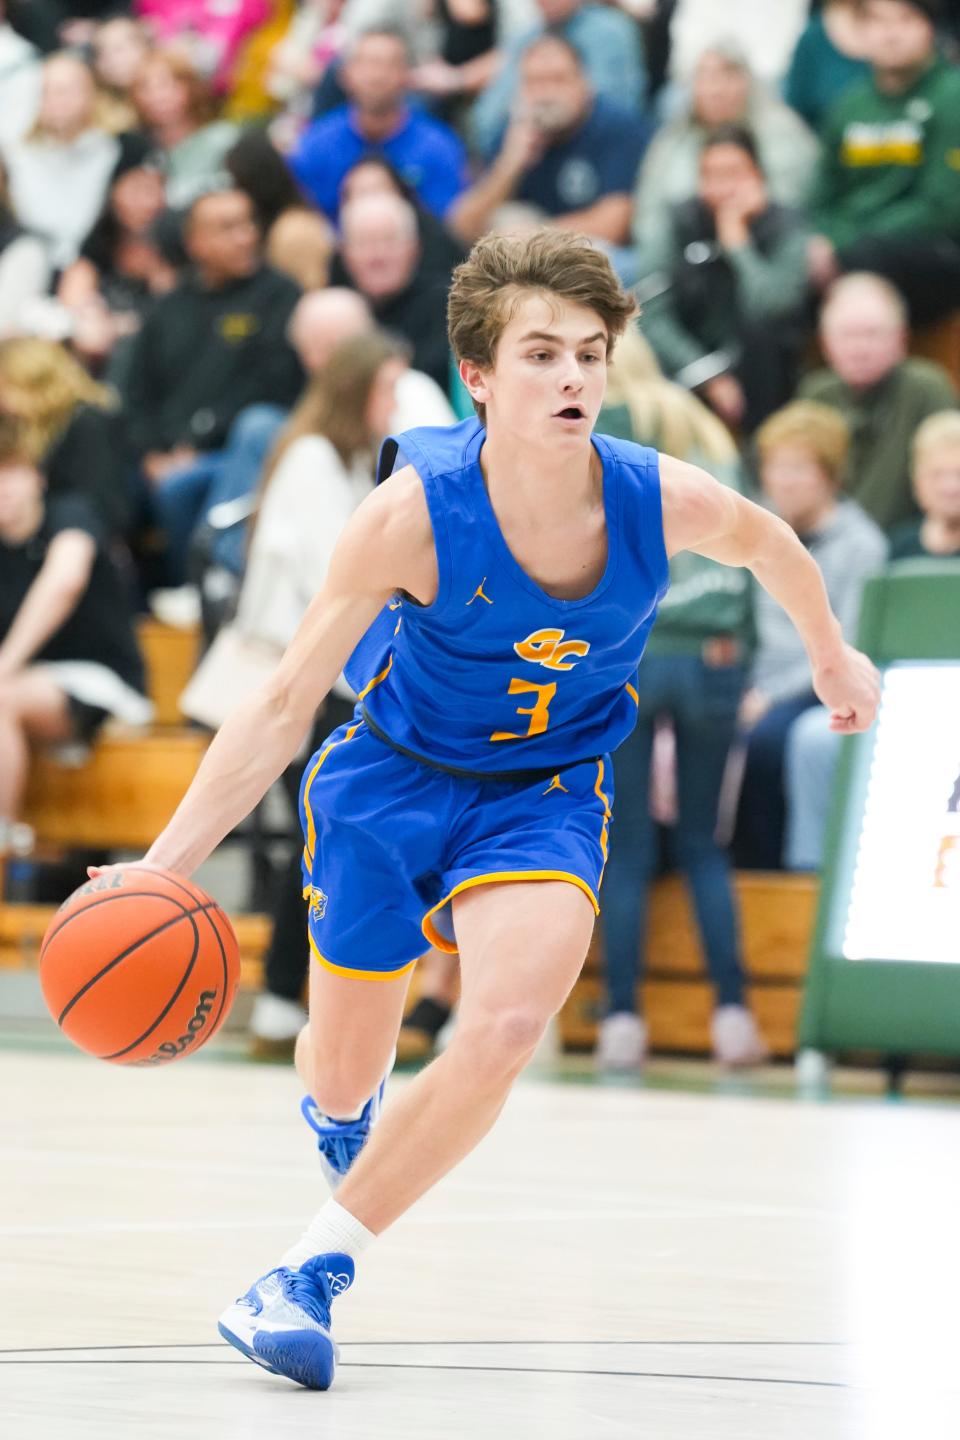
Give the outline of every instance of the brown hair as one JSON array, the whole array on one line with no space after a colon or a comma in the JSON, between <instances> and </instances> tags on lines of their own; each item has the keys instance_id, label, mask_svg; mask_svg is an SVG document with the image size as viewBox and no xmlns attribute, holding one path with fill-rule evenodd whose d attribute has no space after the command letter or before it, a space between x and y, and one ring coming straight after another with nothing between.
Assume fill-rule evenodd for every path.
<instances>
[{"instance_id":1,"label":"brown hair","mask_svg":"<svg viewBox=\"0 0 960 1440\"><path fill-rule=\"evenodd\" d=\"M297 439L309 435L322 435L331 442L346 466L350 465L357 456L370 448L371 440L366 424L365 414L372 386L381 367L390 359L408 359L407 352L402 345L380 330L343 340L334 349L327 364L311 378L303 395L277 439L264 471L262 489L268 485L283 455Z\"/></svg>"},{"instance_id":2,"label":"brown hair","mask_svg":"<svg viewBox=\"0 0 960 1440\"><path fill-rule=\"evenodd\" d=\"M838 411L827 405L812 401L797 401L789 404L773 414L756 432L755 443L761 459L765 460L776 447L787 444L800 446L807 450L835 486L840 484L849 449L850 433L846 422Z\"/></svg>"},{"instance_id":3,"label":"brown hair","mask_svg":"<svg viewBox=\"0 0 960 1440\"><path fill-rule=\"evenodd\" d=\"M608 259L587 237L545 228L523 236L496 234L484 236L475 244L466 261L454 269L447 307L449 341L457 361L466 360L486 370L493 366L499 341L524 292L541 291L595 311L607 328L607 358L630 318L637 312L636 302L623 288ZM475 400L474 407L482 420L485 407Z\"/></svg>"},{"instance_id":4,"label":"brown hair","mask_svg":"<svg viewBox=\"0 0 960 1440\"><path fill-rule=\"evenodd\" d=\"M140 85L144 76L150 68L160 65L164 66L173 77L184 85L188 92L188 110L191 118L198 128L213 120L218 110L218 105L211 86L184 52L171 47L154 51L147 55L131 87L131 97L143 124L149 127L150 123L143 114L139 96Z\"/></svg>"}]
</instances>

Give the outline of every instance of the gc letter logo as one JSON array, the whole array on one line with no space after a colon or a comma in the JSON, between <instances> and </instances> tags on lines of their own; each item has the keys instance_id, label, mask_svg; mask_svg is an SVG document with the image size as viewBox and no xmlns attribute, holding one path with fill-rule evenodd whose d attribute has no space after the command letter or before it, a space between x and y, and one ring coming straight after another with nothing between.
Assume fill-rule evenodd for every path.
<instances>
[{"instance_id":1,"label":"gc letter logo","mask_svg":"<svg viewBox=\"0 0 960 1440\"><path fill-rule=\"evenodd\" d=\"M514 645L515 652L524 660L557 671L568 671L573 669L575 660L586 656L590 649L590 642L575 639L565 640L565 630L549 628L538 630Z\"/></svg>"}]
</instances>

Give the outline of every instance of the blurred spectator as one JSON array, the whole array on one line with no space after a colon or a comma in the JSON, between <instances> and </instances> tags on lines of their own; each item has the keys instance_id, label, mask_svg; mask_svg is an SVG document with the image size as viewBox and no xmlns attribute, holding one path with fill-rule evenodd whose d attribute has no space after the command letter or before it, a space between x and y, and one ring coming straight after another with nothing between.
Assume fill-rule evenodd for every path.
<instances>
[{"instance_id":1,"label":"blurred spectator","mask_svg":"<svg viewBox=\"0 0 960 1440\"><path fill-rule=\"evenodd\" d=\"M7 145L4 157L9 176L10 202L19 222L45 240L52 265L57 269L72 261L101 209L111 174L120 154L120 143L99 125L96 91L92 74L84 61L63 51L48 58L43 65L41 102L35 125L19 140Z\"/></svg>"},{"instance_id":2,"label":"blurred spectator","mask_svg":"<svg viewBox=\"0 0 960 1440\"><path fill-rule=\"evenodd\" d=\"M341 18L348 0L309 0L292 11L290 21L281 40L271 49L263 80L266 91L271 100L285 107L283 116L270 127L282 149L291 149L299 133L312 114L314 93L328 68L338 60L347 43L347 30Z\"/></svg>"},{"instance_id":3,"label":"blurred spectator","mask_svg":"<svg viewBox=\"0 0 960 1440\"><path fill-rule=\"evenodd\" d=\"M265 244L265 257L268 264L294 281L300 290L305 292L323 289L329 282L331 265L336 246L336 237L330 222L317 211L303 206L289 208L279 216L269 230Z\"/></svg>"},{"instance_id":4,"label":"blurred spectator","mask_svg":"<svg viewBox=\"0 0 960 1440\"><path fill-rule=\"evenodd\" d=\"M163 510L163 481L171 472L194 459L198 451L219 449L239 411L258 400L291 405L303 381L300 366L285 337L285 328L298 296L296 285L263 264L250 199L236 189L209 193L196 199L191 207L184 240L194 270L157 303L134 340L124 397L130 438L147 476L158 488L158 502Z\"/></svg>"},{"instance_id":5,"label":"blurred spectator","mask_svg":"<svg viewBox=\"0 0 960 1440\"><path fill-rule=\"evenodd\" d=\"M349 202L370 195L395 193L408 202L416 211L421 257L421 266L428 273L450 273L466 256L465 248L440 219L424 206L413 189L406 183L390 162L376 155L369 155L358 161L344 176L340 186L339 203L341 208ZM338 273L335 264L334 277Z\"/></svg>"},{"instance_id":6,"label":"blurred spectator","mask_svg":"<svg viewBox=\"0 0 960 1440\"><path fill-rule=\"evenodd\" d=\"M45 247L40 240L30 235L19 225L10 208L6 171L0 162L0 340L19 329L21 314L33 299L45 294L50 275L50 267Z\"/></svg>"},{"instance_id":7,"label":"blurred spectator","mask_svg":"<svg viewBox=\"0 0 960 1440\"><path fill-rule=\"evenodd\" d=\"M742 53L750 54L753 72L767 85L778 91L796 41L807 18L810 0L778 0L772 5L758 4L756 0L677 0L670 19L670 74L682 83L689 77L704 50L732 41Z\"/></svg>"},{"instance_id":8,"label":"blurred spectator","mask_svg":"<svg viewBox=\"0 0 960 1440\"><path fill-rule=\"evenodd\" d=\"M367 300L379 325L402 336L413 348L413 364L445 388L448 382L450 359L446 325L446 297L449 281L447 272L427 272L422 264L415 211L407 202L392 194L368 195L344 205L341 215L341 254L346 280Z\"/></svg>"},{"instance_id":9,"label":"blurred spectator","mask_svg":"<svg viewBox=\"0 0 960 1440\"><path fill-rule=\"evenodd\" d=\"M846 424L837 412L821 404L799 401L784 408L767 421L756 436L762 486L768 505L794 529L819 566L831 605L847 642L854 642L863 584L886 560L887 542L883 534L853 500L839 498L840 481L846 463L849 438ZM799 635L783 609L760 587L756 587L755 608L758 641L749 689L742 702L740 718L746 753L734 841L735 860L744 869L777 869L781 867L785 819L784 753L791 726L804 711L817 704L808 657Z\"/></svg>"},{"instance_id":10,"label":"blurred spectator","mask_svg":"<svg viewBox=\"0 0 960 1440\"><path fill-rule=\"evenodd\" d=\"M696 191L700 150L707 133L718 126L732 124L744 126L755 136L760 165L773 201L786 205L798 206L805 198L816 161L819 145L803 121L753 79L745 53L732 45L714 46L702 53L694 71L689 109L668 122L654 137L642 164L635 203L634 234L642 252L654 237L669 206L686 201Z\"/></svg>"},{"instance_id":11,"label":"blurred spectator","mask_svg":"<svg viewBox=\"0 0 960 1440\"><path fill-rule=\"evenodd\" d=\"M818 132L830 107L853 82L864 79L870 72L866 58L866 38L864 33L862 0L825 0L822 9L812 15L795 48L786 79L784 93L784 100Z\"/></svg>"},{"instance_id":12,"label":"blurred spectator","mask_svg":"<svg viewBox=\"0 0 960 1440\"><path fill-rule=\"evenodd\" d=\"M376 450L389 428L396 406L395 387L406 363L398 346L374 330L335 346L325 366L314 375L281 433L266 468L252 528L235 623L242 634L281 650L290 643L311 601L323 586L336 542L354 510L375 487ZM309 959L303 917L301 861L302 851L298 806L302 764L296 761L281 778L291 807L290 847L286 862L277 869L271 909L274 925L264 971L264 987L254 1004L250 1029L255 1041L267 1045L293 1042L306 1019L301 1000ZM310 747L315 750L329 733L351 718L356 698L343 676L337 679L317 719Z\"/></svg>"},{"instance_id":13,"label":"blurred spectator","mask_svg":"<svg viewBox=\"0 0 960 1440\"><path fill-rule=\"evenodd\" d=\"M921 517L897 527L890 535L890 559L925 558L960 558L960 412L950 410L929 416L917 427L912 444L912 484Z\"/></svg>"},{"instance_id":14,"label":"blurred spectator","mask_svg":"<svg viewBox=\"0 0 960 1440\"><path fill-rule=\"evenodd\" d=\"M132 97L143 125L153 145L161 152L166 179L168 203L175 208L187 206L197 194L220 180L225 168L225 157L237 138L237 127L229 122L215 120L216 104L209 86L191 61L176 50L160 50L149 55L138 74L132 90Z\"/></svg>"},{"instance_id":15,"label":"blurred spectator","mask_svg":"<svg viewBox=\"0 0 960 1440\"><path fill-rule=\"evenodd\" d=\"M912 478L921 518L898 527L891 537L889 560L921 559L954 560L960 565L960 415L954 410L928 416L917 429L912 448ZM803 714L791 729L786 752L786 774L788 805L786 864L790 870L814 870L820 868L842 737L829 728L830 712L820 705Z\"/></svg>"},{"instance_id":16,"label":"blurred spectator","mask_svg":"<svg viewBox=\"0 0 960 1440\"><path fill-rule=\"evenodd\" d=\"M924 323L960 305L960 72L937 54L934 24L937 0L864 0L864 31L873 74L847 90L830 111L823 128L823 152L810 200L812 234L809 255L811 279L821 289L842 271L871 270L889 277L905 297L914 323Z\"/></svg>"},{"instance_id":17,"label":"blurred spectator","mask_svg":"<svg viewBox=\"0 0 960 1440\"><path fill-rule=\"evenodd\" d=\"M435 22L440 31L435 54L431 58L417 66L412 77L412 84L419 94L431 97L434 109L443 119L459 128L458 121L468 100L484 90L496 74L500 61L498 49L500 25L505 6L492 0L437 0Z\"/></svg>"},{"instance_id":18,"label":"blurred spectator","mask_svg":"<svg viewBox=\"0 0 960 1440\"><path fill-rule=\"evenodd\" d=\"M139 117L131 96L133 84L152 47L145 27L129 15L117 15L97 27L92 44L93 71L100 89L105 128L116 134L135 129L139 122Z\"/></svg>"},{"instance_id":19,"label":"blurred spectator","mask_svg":"<svg viewBox=\"0 0 960 1440\"><path fill-rule=\"evenodd\" d=\"M266 130L253 126L243 129L225 156L222 168L233 180L239 189L244 190L253 202L258 224L264 236L281 215L292 207L304 207L307 202Z\"/></svg>"},{"instance_id":20,"label":"blurred spectator","mask_svg":"<svg viewBox=\"0 0 960 1440\"><path fill-rule=\"evenodd\" d=\"M167 480L164 500L178 555L185 556L200 527L217 506L254 494L264 464L288 415L286 406L260 402L246 407L233 422L222 450L208 453ZM286 334L309 380L321 375L336 347L349 340L374 333L374 318L366 301L353 290L334 287L303 295L292 312ZM392 434L419 425L446 425L455 418L441 387L421 371L404 367L396 383L397 406L389 427ZM222 529L208 539L209 556L202 555L233 577L241 574L245 548L245 529L239 523Z\"/></svg>"},{"instance_id":21,"label":"blurred spectator","mask_svg":"<svg viewBox=\"0 0 960 1440\"><path fill-rule=\"evenodd\" d=\"M40 337L24 336L0 342L0 410L17 421L21 428L21 441L30 460L43 470L50 495L81 495L98 514L103 529L110 536L124 535L129 522L130 508L125 467L122 428L115 397L107 387L97 384L63 345Z\"/></svg>"},{"instance_id":22,"label":"blurred spectator","mask_svg":"<svg viewBox=\"0 0 960 1440\"><path fill-rule=\"evenodd\" d=\"M435 214L442 216L463 188L467 180L466 154L460 138L446 126L409 105L410 57L407 41L400 31L370 30L353 41L341 68L342 82L351 102L316 120L304 133L290 157L290 168L306 194L332 219L337 219L339 185L347 171L366 153L382 153Z\"/></svg>"},{"instance_id":23,"label":"blurred spectator","mask_svg":"<svg viewBox=\"0 0 960 1440\"><path fill-rule=\"evenodd\" d=\"M645 121L609 101L595 97L576 49L562 35L549 33L533 41L521 57L519 90L513 118L499 142L495 159L478 181L452 205L448 224L469 244L490 228L500 206L509 201L522 201L560 227L572 229L614 246L625 246L629 237L632 189L649 131Z\"/></svg>"},{"instance_id":24,"label":"blurred spectator","mask_svg":"<svg viewBox=\"0 0 960 1440\"><path fill-rule=\"evenodd\" d=\"M469 121L471 143L485 160L493 157L500 136L509 123L520 80L521 59L532 42L547 30L566 39L580 56L594 94L632 111L638 118L644 107L646 83L640 30L635 20L616 8L583 0L536 0L541 20L532 28L520 34L504 49L501 69L478 97Z\"/></svg>"},{"instance_id":25,"label":"blurred spectator","mask_svg":"<svg viewBox=\"0 0 960 1440\"><path fill-rule=\"evenodd\" d=\"M843 487L884 530L916 514L908 477L910 444L916 427L928 414L957 406L957 395L945 370L931 361L906 357L907 319L905 304L895 288L880 277L866 274L842 277L829 290L820 315L820 340L829 368L816 371L800 382L800 396L836 408L848 424L851 440Z\"/></svg>"},{"instance_id":26,"label":"blurred spectator","mask_svg":"<svg viewBox=\"0 0 960 1440\"><path fill-rule=\"evenodd\" d=\"M82 496L68 495L45 496L44 478L21 439L18 425L5 415L0 418L0 854L6 850L20 813L31 745L89 741L109 715L140 725L150 719L151 707L144 694L144 676L124 587L106 552L101 524Z\"/></svg>"},{"instance_id":27,"label":"blurred spectator","mask_svg":"<svg viewBox=\"0 0 960 1440\"><path fill-rule=\"evenodd\" d=\"M670 561L670 587L640 667L637 684L638 726L616 753L617 825L604 878L602 919L608 1011L600 1026L597 1057L601 1069L632 1069L642 1065L647 1049L646 1027L636 1008L637 965L644 950L647 898L659 857L657 822L651 812L656 732L669 722L674 742L677 810L670 837L674 859L691 887L700 935L717 1002L711 1029L715 1054L727 1064L757 1063L767 1053L744 1000L744 980L729 859L715 838L721 786L736 725L752 639L750 577L688 552ZM650 349L634 328L618 344L598 429L656 447L682 459L702 465L724 483L739 490L741 479L736 447L725 427L691 394L661 377Z\"/></svg>"},{"instance_id":28,"label":"blurred spectator","mask_svg":"<svg viewBox=\"0 0 960 1440\"><path fill-rule=\"evenodd\" d=\"M34 123L40 99L41 81L40 57L36 48L10 25L4 0L0 0L0 148L18 140Z\"/></svg>"},{"instance_id":29,"label":"blurred spectator","mask_svg":"<svg viewBox=\"0 0 960 1440\"><path fill-rule=\"evenodd\" d=\"M175 286L178 273L163 245L157 226L165 211L165 187L159 170L130 156L116 167L103 211L84 242L78 257L63 273L57 289L58 299L70 315L70 338L75 349L94 370L107 364L118 341L135 334L152 303Z\"/></svg>"},{"instance_id":30,"label":"blurred spectator","mask_svg":"<svg viewBox=\"0 0 960 1440\"><path fill-rule=\"evenodd\" d=\"M643 257L651 272L642 283L645 333L666 371L688 389L697 389L727 424L749 431L793 394L797 359L802 345L806 286L806 238L799 215L770 200L751 135L739 127L725 126L708 135L701 153L698 195L673 208L664 216L659 238L650 240Z\"/></svg>"},{"instance_id":31,"label":"blurred spectator","mask_svg":"<svg viewBox=\"0 0 960 1440\"><path fill-rule=\"evenodd\" d=\"M172 44L189 56L196 68L210 80L215 90L221 93L226 90L238 51L246 37L265 19L269 12L266 0L233 0L227 5L221 0L135 0L134 8L163 45Z\"/></svg>"}]
</instances>

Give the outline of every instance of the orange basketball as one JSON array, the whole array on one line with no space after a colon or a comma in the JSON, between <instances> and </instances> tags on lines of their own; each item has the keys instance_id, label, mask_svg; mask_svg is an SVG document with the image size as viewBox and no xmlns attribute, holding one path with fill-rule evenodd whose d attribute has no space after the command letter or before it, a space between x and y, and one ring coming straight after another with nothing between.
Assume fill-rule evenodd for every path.
<instances>
[{"instance_id":1,"label":"orange basketball","mask_svg":"<svg viewBox=\"0 0 960 1440\"><path fill-rule=\"evenodd\" d=\"M45 935L40 956L40 979L45 1002L60 1028L78 1047L99 1058L120 1064L157 1066L193 1053L218 1030L232 1005L239 976L239 953L235 933L223 910L199 887L161 868L118 869L81 885L60 907Z\"/></svg>"}]
</instances>

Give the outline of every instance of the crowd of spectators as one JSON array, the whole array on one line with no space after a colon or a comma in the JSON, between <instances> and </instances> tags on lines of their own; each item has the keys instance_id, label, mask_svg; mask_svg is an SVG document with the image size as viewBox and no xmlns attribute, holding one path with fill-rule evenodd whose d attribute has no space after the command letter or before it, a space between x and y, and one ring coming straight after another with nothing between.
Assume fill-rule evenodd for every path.
<instances>
[{"instance_id":1,"label":"crowd of spectators","mask_svg":"<svg viewBox=\"0 0 960 1440\"><path fill-rule=\"evenodd\" d=\"M602 426L689 457L782 514L818 560L847 635L853 638L862 583L892 557L959 554L960 2L954 0L407 0L0 0L0 562L6 574L0 643L0 747L89 738L143 689L131 630L116 638L116 687L59 662L111 669L110 656L89 649L83 585L116 570L115 609L193 610L198 565L216 565L241 596L262 592L279 540L299 548L283 577L304 593L321 578L332 538L372 479L377 437L386 430L470 413L446 343L445 297L452 269L483 232L551 225L589 234L642 302L641 332L625 340ZM822 823L801 810L825 803L834 749L793 629L767 597L735 588L708 564L676 567L674 593L650 647L639 731L618 761L619 820L608 874L611 1019L631 1015L644 886L658 863L647 781L660 763L676 777L672 853L692 884L721 1014L744 1003L724 831L741 866L817 865ZM356 364L363 395L347 443L329 409L335 373ZM643 1034L624 1024L605 1037L608 1063L639 1063ZM35 623L35 584L73 600L54 631ZM316 470L315 510L331 512L314 547L283 507L302 513ZM735 1026L716 1043L727 1059L761 1054L760 1037ZM14 824L22 775L0 792L0 849ZM914 351L935 342L942 364Z\"/></svg>"}]
</instances>

